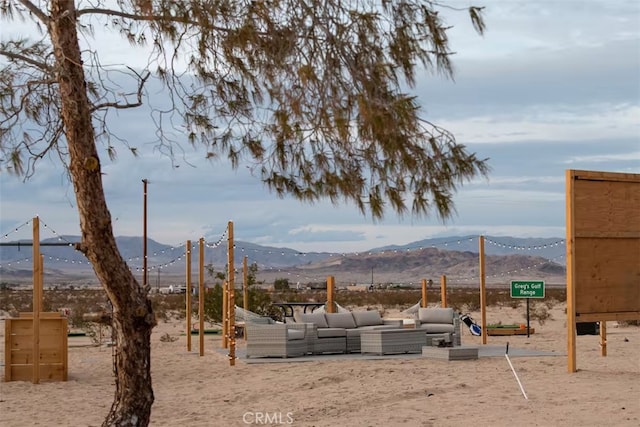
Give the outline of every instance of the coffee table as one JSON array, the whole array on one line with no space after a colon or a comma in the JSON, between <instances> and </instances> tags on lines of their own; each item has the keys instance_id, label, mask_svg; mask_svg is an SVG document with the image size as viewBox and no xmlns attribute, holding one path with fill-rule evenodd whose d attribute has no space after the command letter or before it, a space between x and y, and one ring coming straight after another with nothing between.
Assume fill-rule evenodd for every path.
<instances>
[{"instance_id":1,"label":"coffee table","mask_svg":"<svg viewBox=\"0 0 640 427\"><path fill-rule=\"evenodd\" d=\"M425 331L417 329L380 329L374 330L364 331L360 333L361 347L361 354L368 353L374 353L379 355L403 353L420 353L425 343Z\"/></svg>"},{"instance_id":2,"label":"coffee table","mask_svg":"<svg viewBox=\"0 0 640 427\"><path fill-rule=\"evenodd\" d=\"M422 355L428 358L445 360L449 361L458 360L473 360L478 359L478 347L472 346L440 347L426 346L422 348Z\"/></svg>"}]
</instances>

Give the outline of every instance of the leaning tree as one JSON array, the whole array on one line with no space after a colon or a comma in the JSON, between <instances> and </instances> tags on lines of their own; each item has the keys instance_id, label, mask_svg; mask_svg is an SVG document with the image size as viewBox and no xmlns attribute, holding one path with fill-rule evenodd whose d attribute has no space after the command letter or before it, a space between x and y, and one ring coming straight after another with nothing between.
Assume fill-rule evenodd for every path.
<instances>
[{"instance_id":1,"label":"leaning tree","mask_svg":"<svg viewBox=\"0 0 640 427\"><path fill-rule=\"evenodd\" d=\"M3 21L0 46L0 168L29 179L43 157L60 163L74 188L82 238L79 249L86 255L112 303L117 346L115 357L116 384L114 401L104 425L148 425L154 398L150 373L150 335L155 322L147 289L140 285L117 250L101 177L102 164L115 159L117 149L136 155L142 148L119 136L113 125L113 112L145 108L155 123L156 148L173 158L186 143L202 147L204 157L227 159L234 167L247 163L258 179L279 196L289 195L307 203L329 198L333 203L350 203L375 220L388 211L449 218L454 212L452 197L458 186L476 176L487 174L487 163L466 150L449 132L424 119L415 96L407 92L423 70L452 77L452 65L445 14L466 10L479 34L485 29L480 8L458 9L442 1L401 0L0 0L0 17ZM131 66L122 54L122 66L101 63L101 48L93 37L104 32L146 49L150 58L146 66ZM152 105L149 88L150 82L162 82L162 105Z\"/></svg>"}]
</instances>

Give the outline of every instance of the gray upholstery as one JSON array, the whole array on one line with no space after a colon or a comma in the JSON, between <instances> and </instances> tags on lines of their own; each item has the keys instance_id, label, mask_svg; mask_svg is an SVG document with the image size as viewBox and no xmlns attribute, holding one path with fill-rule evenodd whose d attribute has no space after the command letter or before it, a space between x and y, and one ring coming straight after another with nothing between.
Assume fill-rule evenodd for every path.
<instances>
[{"instance_id":1,"label":"gray upholstery","mask_svg":"<svg viewBox=\"0 0 640 427\"><path fill-rule=\"evenodd\" d=\"M418 319L422 323L452 323L452 319L454 315L454 312L452 308L443 308L435 307L433 308L419 308L418 313Z\"/></svg>"},{"instance_id":2,"label":"gray upholstery","mask_svg":"<svg viewBox=\"0 0 640 427\"><path fill-rule=\"evenodd\" d=\"M368 311L356 311L352 313L355 322L357 327L369 326L376 325L383 325L383 320L380 314L377 310L370 310Z\"/></svg>"},{"instance_id":3,"label":"gray upholstery","mask_svg":"<svg viewBox=\"0 0 640 427\"><path fill-rule=\"evenodd\" d=\"M246 336L247 340L246 353L246 357L285 357L302 356L308 353L310 342L309 338L312 332L315 327L310 324L259 324L252 322L246 322Z\"/></svg>"},{"instance_id":4,"label":"gray upholstery","mask_svg":"<svg viewBox=\"0 0 640 427\"><path fill-rule=\"evenodd\" d=\"M326 316L327 323L330 328L340 328L349 329L356 328L356 324L352 313L328 313L324 315Z\"/></svg>"},{"instance_id":5,"label":"gray upholstery","mask_svg":"<svg viewBox=\"0 0 640 427\"><path fill-rule=\"evenodd\" d=\"M363 331L381 329L397 329L403 327L402 320L394 320L382 319L379 312L375 310L366 311L326 313L316 311L312 313L294 312L294 319L296 323L285 323L290 327L295 325L297 328L279 330L253 329L253 334L247 330L247 356L271 356L288 357L299 354L302 350L301 343L306 343L305 353L321 354L326 353L360 352L361 346L361 340L360 333ZM270 337L276 341L272 346L267 346L266 337ZM257 331L261 334L261 338L256 338ZM281 328L285 325L272 325Z\"/></svg>"},{"instance_id":6,"label":"gray upholstery","mask_svg":"<svg viewBox=\"0 0 640 427\"><path fill-rule=\"evenodd\" d=\"M337 337L345 337L346 335L346 330L343 328L318 328L317 330L317 334L318 338Z\"/></svg>"},{"instance_id":7,"label":"gray upholstery","mask_svg":"<svg viewBox=\"0 0 640 427\"><path fill-rule=\"evenodd\" d=\"M452 308L430 307L428 308L419 308L416 320L416 328L423 330L426 335L425 343L432 342L430 335L436 335L449 334L454 346L461 346L461 336L460 321L458 316Z\"/></svg>"},{"instance_id":8,"label":"gray upholstery","mask_svg":"<svg viewBox=\"0 0 640 427\"><path fill-rule=\"evenodd\" d=\"M315 324L319 328L325 328L329 327L326 319L324 313L304 313L294 312L294 320L299 323L311 323Z\"/></svg>"},{"instance_id":9,"label":"gray upholstery","mask_svg":"<svg viewBox=\"0 0 640 427\"><path fill-rule=\"evenodd\" d=\"M420 329L424 329L426 333L453 333L455 332L453 323L425 323L420 326Z\"/></svg>"}]
</instances>

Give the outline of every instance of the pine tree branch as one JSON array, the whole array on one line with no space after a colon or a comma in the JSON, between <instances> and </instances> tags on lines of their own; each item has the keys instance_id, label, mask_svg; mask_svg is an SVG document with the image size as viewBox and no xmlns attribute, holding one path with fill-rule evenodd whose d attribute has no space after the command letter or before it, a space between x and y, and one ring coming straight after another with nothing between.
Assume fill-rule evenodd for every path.
<instances>
[{"instance_id":1,"label":"pine tree branch","mask_svg":"<svg viewBox=\"0 0 640 427\"><path fill-rule=\"evenodd\" d=\"M44 62L38 61L27 56L6 50L0 49L0 55L4 56L10 59L26 62L44 71L53 73L53 68Z\"/></svg>"},{"instance_id":2,"label":"pine tree branch","mask_svg":"<svg viewBox=\"0 0 640 427\"><path fill-rule=\"evenodd\" d=\"M41 21L46 25L48 25L50 21L50 17L36 6L28 0L17 0L24 6Z\"/></svg>"},{"instance_id":3,"label":"pine tree branch","mask_svg":"<svg viewBox=\"0 0 640 427\"><path fill-rule=\"evenodd\" d=\"M131 71L137 74L140 80L138 85L137 96L137 102L118 103L120 102L107 102L94 105L91 109L91 112L94 112L100 109L106 108L125 109L140 107L143 103L142 99L143 97L143 91L145 84L149 77L150 77L151 73L147 71L145 75L141 76L128 66L127 68Z\"/></svg>"}]
</instances>

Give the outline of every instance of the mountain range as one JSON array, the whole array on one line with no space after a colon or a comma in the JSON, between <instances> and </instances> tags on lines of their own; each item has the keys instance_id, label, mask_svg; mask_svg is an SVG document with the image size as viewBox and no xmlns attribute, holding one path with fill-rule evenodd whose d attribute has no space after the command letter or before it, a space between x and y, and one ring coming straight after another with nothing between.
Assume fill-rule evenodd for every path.
<instances>
[{"instance_id":1,"label":"mountain range","mask_svg":"<svg viewBox=\"0 0 640 427\"><path fill-rule=\"evenodd\" d=\"M334 275L337 281L352 283L417 283L426 278L437 279L443 274L460 283L468 281L472 284L479 273L479 236L455 236L421 240L404 245L384 246L357 253L302 252L289 248L279 248L240 241L234 241L234 264L241 273L243 259L246 255L248 264L258 264L257 279L269 282L278 278L286 278L294 282L315 282L325 280L328 275ZM484 236L485 270L488 283L523 278L547 279L564 284L564 238L528 238ZM79 236L60 236L56 239L43 240L40 244L40 253L44 256L45 276L54 281L76 282L95 281L91 266L83 255L74 249L73 243L80 241ZM150 282L184 282L185 260L185 245L175 247L147 239L147 251ZM32 248L29 240L0 243L0 281L31 281ZM116 237L119 249L130 267L141 274L143 267L143 237ZM203 246L203 264L212 266L217 271L223 271L227 263L227 241L211 243L204 241ZM192 273L197 276L200 257L199 242L191 242Z\"/></svg>"}]
</instances>

